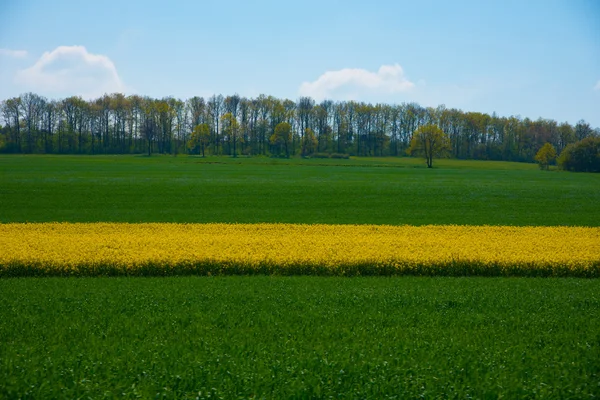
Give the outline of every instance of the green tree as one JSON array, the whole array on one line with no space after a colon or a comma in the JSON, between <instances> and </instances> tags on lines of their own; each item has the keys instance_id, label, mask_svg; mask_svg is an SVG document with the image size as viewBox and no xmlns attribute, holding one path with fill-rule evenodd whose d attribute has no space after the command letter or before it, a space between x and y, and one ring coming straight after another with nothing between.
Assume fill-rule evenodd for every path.
<instances>
[{"instance_id":1,"label":"green tree","mask_svg":"<svg viewBox=\"0 0 600 400\"><path fill-rule=\"evenodd\" d=\"M3 131L5 130L3 128L0 124L0 150L2 150L5 146L5 142L4 135Z\"/></svg>"},{"instance_id":2,"label":"green tree","mask_svg":"<svg viewBox=\"0 0 600 400\"><path fill-rule=\"evenodd\" d=\"M233 147L233 157L237 157L237 153L236 146L237 142L241 139L239 136L239 124L235 116L230 112L228 112L221 117L221 121L223 136L227 138Z\"/></svg>"},{"instance_id":3,"label":"green tree","mask_svg":"<svg viewBox=\"0 0 600 400\"><path fill-rule=\"evenodd\" d=\"M563 122L558 127L558 146L557 152L561 152L567 145L576 141L575 132L573 127L569 123Z\"/></svg>"},{"instance_id":4,"label":"green tree","mask_svg":"<svg viewBox=\"0 0 600 400\"><path fill-rule=\"evenodd\" d=\"M301 145L302 156L307 156L312 154L316 152L318 144L318 140L317 140L313 131L311 128L306 128L302 140L302 147Z\"/></svg>"},{"instance_id":5,"label":"green tree","mask_svg":"<svg viewBox=\"0 0 600 400\"><path fill-rule=\"evenodd\" d=\"M572 144L567 145L558 158L558 164L561 169L580 172L600 172L600 137L588 137L584 139Z\"/></svg>"},{"instance_id":6,"label":"green tree","mask_svg":"<svg viewBox=\"0 0 600 400\"><path fill-rule=\"evenodd\" d=\"M289 143L292 137L292 130L291 125L287 122L282 122L277 124L274 131L269 140L270 142L277 150L278 155L282 154L281 153L281 149L284 148L286 157L289 157Z\"/></svg>"},{"instance_id":7,"label":"green tree","mask_svg":"<svg viewBox=\"0 0 600 400\"><path fill-rule=\"evenodd\" d=\"M157 111L156 106L154 101L147 99L144 103L142 107L142 120L141 133L147 144L147 153L149 157L152 154L154 141L158 131L157 122ZM60 139L60 134L61 130L59 129L59 141ZM60 122L58 127L60 128Z\"/></svg>"},{"instance_id":8,"label":"green tree","mask_svg":"<svg viewBox=\"0 0 600 400\"><path fill-rule=\"evenodd\" d=\"M545 143L536 154L534 159L538 162L540 169L544 170L548 170L550 164L554 163L557 155L556 150L553 145L549 143Z\"/></svg>"},{"instance_id":9,"label":"green tree","mask_svg":"<svg viewBox=\"0 0 600 400\"><path fill-rule=\"evenodd\" d=\"M584 121L585 120L579 120L574 129L574 132L577 140L580 141L584 139L593 135L593 130L590 125L590 124Z\"/></svg>"},{"instance_id":10,"label":"green tree","mask_svg":"<svg viewBox=\"0 0 600 400\"><path fill-rule=\"evenodd\" d=\"M409 155L418 155L422 156L426 159L427 167L432 169L433 159L434 157L438 158L446 155L451 148L448 136L436 125L432 124L420 126L414 133L408 151Z\"/></svg>"},{"instance_id":11,"label":"green tree","mask_svg":"<svg viewBox=\"0 0 600 400\"><path fill-rule=\"evenodd\" d=\"M203 158L205 155L205 147L208 146L210 138L210 126L206 123L196 125L187 144L191 152L196 151L201 152Z\"/></svg>"}]
</instances>

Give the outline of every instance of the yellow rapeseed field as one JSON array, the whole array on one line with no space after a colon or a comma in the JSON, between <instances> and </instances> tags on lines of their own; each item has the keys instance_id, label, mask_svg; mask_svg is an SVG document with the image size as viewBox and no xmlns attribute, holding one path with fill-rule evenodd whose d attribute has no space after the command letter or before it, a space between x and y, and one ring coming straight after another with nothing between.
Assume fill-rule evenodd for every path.
<instances>
[{"instance_id":1,"label":"yellow rapeseed field","mask_svg":"<svg viewBox=\"0 0 600 400\"><path fill-rule=\"evenodd\" d=\"M0 224L0 276L74 275L79 276L114 275L250 274L379 275L413 274L418 275L497 275L600 277L600 228L572 227L416 226L254 224L82 223L43 223L39 224Z\"/></svg>"}]
</instances>

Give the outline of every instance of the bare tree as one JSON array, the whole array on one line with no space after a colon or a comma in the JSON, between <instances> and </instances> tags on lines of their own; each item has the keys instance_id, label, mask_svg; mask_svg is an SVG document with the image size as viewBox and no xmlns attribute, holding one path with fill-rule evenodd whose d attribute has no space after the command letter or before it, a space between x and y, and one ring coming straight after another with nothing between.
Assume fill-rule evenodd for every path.
<instances>
[{"instance_id":1,"label":"bare tree","mask_svg":"<svg viewBox=\"0 0 600 400\"><path fill-rule=\"evenodd\" d=\"M33 93L27 93L22 95L20 104L21 108L21 114L23 118L26 129L27 147L27 152L31 154L34 150L34 142L35 140L34 136L39 129L38 125L42 115L44 99L38 95Z\"/></svg>"},{"instance_id":2,"label":"bare tree","mask_svg":"<svg viewBox=\"0 0 600 400\"><path fill-rule=\"evenodd\" d=\"M224 100L222 95L214 95L209 98L208 103L209 111L212 121L211 121L215 139L213 141L214 149L213 154L219 154L219 148L220 142L219 131L220 119L223 111L224 105Z\"/></svg>"}]
</instances>

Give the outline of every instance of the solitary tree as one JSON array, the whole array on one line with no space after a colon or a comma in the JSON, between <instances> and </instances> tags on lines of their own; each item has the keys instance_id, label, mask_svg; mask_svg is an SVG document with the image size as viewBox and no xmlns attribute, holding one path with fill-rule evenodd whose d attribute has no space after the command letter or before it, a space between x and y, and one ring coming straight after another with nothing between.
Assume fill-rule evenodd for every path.
<instances>
[{"instance_id":1,"label":"solitary tree","mask_svg":"<svg viewBox=\"0 0 600 400\"><path fill-rule=\"evenodd\" d=\"M535 156L535 161L537 161L541 170L549 170L549 165L553 163L556 159L557 154L556 150L552 144L546 143L540 149Z\"/></svg>"},{"instance_id":2,"label":"solitary tree","mask_svg":"<svg viewBox=\"0 0 600 400\"><path fill-rule=\"evenodd\" d=\"M414 133L408 151L409 155L421 155L426 159L427 167L432 169L433 158L445 156L451 148L448 136L436 125L432 124L420 126Z\"/></svg>"}]
</instances>

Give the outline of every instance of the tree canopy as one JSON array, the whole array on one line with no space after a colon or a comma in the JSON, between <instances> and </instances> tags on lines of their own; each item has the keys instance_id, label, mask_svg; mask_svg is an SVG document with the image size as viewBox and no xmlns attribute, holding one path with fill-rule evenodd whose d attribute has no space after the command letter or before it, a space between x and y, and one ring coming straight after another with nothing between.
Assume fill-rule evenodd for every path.
<instances>
[{"instance_id":1,"label":"tree canopy","mask_svg":"<svg viewBox=\"0 0 600 400\"><path fill-rule=\"evenodd\" d=\"M203 123L195 126L190 138L188 142L188 147L190 151L201 151L202 156L205 157L205 148L209 142L210 138L210 129L209 124Z\"/></svg>"},{"instance_id":2,"label":"tree canopy","mask_svg":"<svg viewBox=\"0 0 600 400\"><path fill-rule=\"evenodd\" d=\"M433 167L433 157L439 158L447 155L451 149L450 139L437 125L429 124L420 127L414 132L408 152L409 154L421 155L425 158L428 169Z\"/></svg>"},{"instance_id":3,"label":"tree canopy","mask_svg":"<svg viewBox=\"0 0 600 400\"><path fill-rule=\"evenodd\" d=\"M556 150L552 144L546 143L537 153L535 157L535 161L537 161L540 167L540 169L547 170L549 169L549 165L555 162L557 154Z\"/></svg>"},{"instance_id":4,"label":"tree canopy","mask_svg":"<svg viewBox=\"0 0 600 400\"><path fill-rule=\"evenodd\" d=\"M282 150L284 148L286 157L289 157L289 143L292 138L292 130L291 125L287 122L280 122L275 128L274 133L271 135L270 140L271 145L275 147L274 154L281 155Z\"/></svg>"},{"instance_id":5,"label":"tree canopy","mask_svg":"<svg viewBox=\"0 0 600 400\"><path fill-rule=\"evenodd\" d=\"M585 120L572 125L547 119L532 119L464 111L444 107L423 107L415 103L389 104L372 104L363 102L326 100L317 102L309 97L301 97L296 101L263 95L253 98L216 95L205 98L197 96L184 100L168 97L154 98L116 93L89 100L75 97L53 100L31 93L0 101L0 152L9 153L106 154L191 152L213 155L276 155L284 152L287 156L319 154L333 154L359 156L403 156L412 145L414 133L423 126L436 125L446 134L449 142L448 156L455 158L535 162L535 156L546 143L550 143L559 154L570 144L588 137L600 136L600 129L593 129ZM282 136L275 129L282 123L289 124L289 135ZM202 135L193 133L198 125L202 125ZM270 140L275 133L275 144Z\"/></svg>"},{"instance_id":6,"label":"tree canopy","mask_svg":"<svg viewBox=\"0 0 600 400\"><path fill-rule=\"evenodd\" d=\"M569 145L563 150L558 159L559 167L565 170L581 172L600 172L600 137L588 137Z\"/></svg>"}]
</instances>

